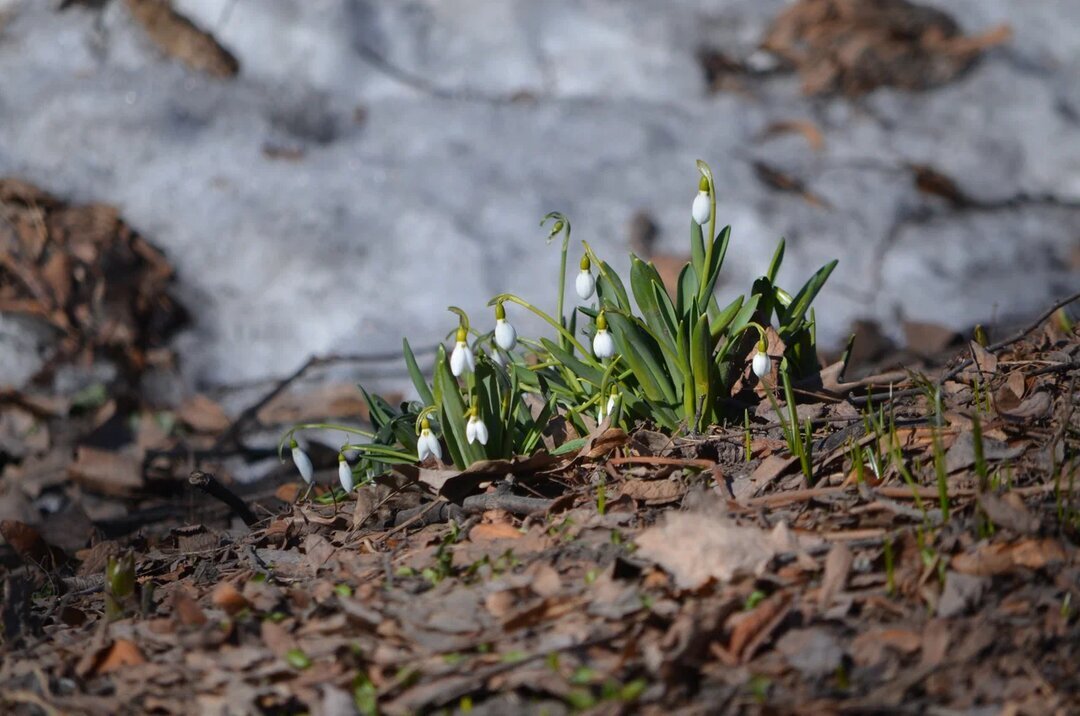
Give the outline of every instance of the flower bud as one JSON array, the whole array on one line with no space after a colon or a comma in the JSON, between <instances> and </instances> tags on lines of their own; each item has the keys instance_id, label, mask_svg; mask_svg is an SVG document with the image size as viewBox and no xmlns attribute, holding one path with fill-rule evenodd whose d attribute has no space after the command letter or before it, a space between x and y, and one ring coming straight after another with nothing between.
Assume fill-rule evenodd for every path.
<instances>
[{"instance_id":1,"label":"flower bud","mask_svg":"<svg viewBox=\"0 0 1080 716\"><path fill-rule=\"evenodd\" d=\"M310 457L301 449L295 439L291 439L290 444L291 452L293 461L305 483L312 484L314 471Z\"/></svg>"}]
</instances>

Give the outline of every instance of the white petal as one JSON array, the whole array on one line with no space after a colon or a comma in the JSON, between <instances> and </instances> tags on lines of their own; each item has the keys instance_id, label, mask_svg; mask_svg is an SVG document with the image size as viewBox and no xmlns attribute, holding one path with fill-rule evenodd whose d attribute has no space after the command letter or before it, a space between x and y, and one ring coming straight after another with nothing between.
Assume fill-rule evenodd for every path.
<instances>
[{"instance_id":1,"label":"white petal","mask_svg":"<svg viewBox=\"0 0 1080 716\"><path fill-rule=\"evenodd\" d=\"M339 480L343 488L346 492L350 492L352 490L354 485L353 474L351 469L347 462L343 461L339 461Z\"/></svg>"},{"instance_id":2,"label":"white petal","mask_svg":"<svg viewBox=\"0 0 1080 716\"><path fill-rule=\"evenodd\" d=\"M459 378L466 369L468 359L466 353L468 346L463 342L457 342L451 354L450 361L451 371L454 376Z\"/></svg>"},{"instance_id":3,"label":"white petal","mask_svg":"<svg viewBox=\"0 0 1080 716\"><path fill-rule=\"evenodd\" d=\"M430 431L425 429L421 433L417 441L417 449L419 461L423 462L430 456L437 454L439 448L438 443Z\"/></svg>"},{"instance_id":4,"label":"white petal","mask_svg":"<svg viewBox=\"0 0 1080 716\"><path fill-rule=\"evenodd\" d=\"M501 367L506 367L506 360L503 355L499 350L494 350L491 356L492 361Z\"/></svg>"},{"instance_id":5,"label":"white petal","mask_svg":"<svg viewBox=\"0 0 1080 716\"><path fill-rule=\"evenodd\" d=\"M704 225L709 221L711 214L711 204L708 193L704 191L699 191L693 202L692 209L692 216L695 222L700 225Z\"/></svg>"},{"instance_id":6,"label":"white petal","mask_svg":"<svg viewBox=\"0 0 1080 716\"><path fill-rule=\"evenodd\" d=\"M578 296L583 300L587 300L593 295L595 288L595 280L589 271L585 270L581 270L576 279L575 286Z\"/></svg>"},{"instance_id":7,"label":"white petal","mask_svg":"<svg viewBox=\"0 0 1080 716\"><path fill-rule=\"evenodd\" d=\"M615 397L611 396L608 401L606 409L607 414L613 413L615 406Z\"/></svg>"},{"instance_id":8,"label":"white petal","mask_svg":"<svg viewBox=\"0 0 1080 716\"><path fill-rule=\"evenodd\" d=\"M467 442L471 444L477 439L477 433L476 426L479 421L474 417L470 417L466 427L466 434Z\"/></svg>"},{"instance_id":9,"label":"white petal","mask_svg":"<svg viewBox=\"0 0 1080 716\"><path fill-rule=\"evenodd\" d=\"M437 437L429 430L422 430L417 445L419 459L422 463L428 456L433 456L441 461L442 455L441 446Z\"/></svg>"},{"instance_id":10,"label":"white petal","mask_svg":"<svg viewBox=\"0 0 1080 716\"><path fill-rule=\"evenodd\" d=\"M515 347L517 339L516 331L512 324L504 319L498 319L496 323L494 334L496 344L502 349L507 351L511 350Z\"/></svg>"},{"instance_id":11,"label":"white petal","mask_svg":"<svg viewBox=\"0 0 1080 716\"><path fill-rule=\"evenodd\" d=\"M465 346L463 352L465 359L465 364L469 372L475 372L475 358L472 349L466 344L462 344Z\"/></svg>"},{"instance_id":12,"label":"white petal","mask_svg":"<svg viewBox=\"0 0 1080 716\"><path fill-rule=\"evenodd\" d=\"M313 480L313 464L308 456L301 448L297 447L292 449L292 458L305 483L311 484Z\"/></svg>"},{"instance_id":13,"label":"white petal","mask_svg":"<svg viewBox=\"0 0 1080 716\"><path fill-rule=\"evenodd\" d=\"M615 345L612 337L607 330L598 330L593 340L593 347L594 355L598 358L603 359L612 357L615 353Z\"/></svg>"},{"instance_id":14,"label":"white petal","mask_svg":"<svg viewBox=\"0 0 1080 716\"><path fill-rule=\"evenodd\" d=\"M765 353L759 351L754 356L752 360L752 369L755 375L761 380L771 372L771 358Z\"/></svg>"},{"instance_id":15,"label":"white petal","mask_svg":"<svg viewBox=\"0 0 1080 716\"><path fill-rule=\"evenodd\" d=\"M485 423L478 419L476 423L475 434L476 440L482 445L486 445L489 438L488 430Z\"/></svg>"}]
</instances>

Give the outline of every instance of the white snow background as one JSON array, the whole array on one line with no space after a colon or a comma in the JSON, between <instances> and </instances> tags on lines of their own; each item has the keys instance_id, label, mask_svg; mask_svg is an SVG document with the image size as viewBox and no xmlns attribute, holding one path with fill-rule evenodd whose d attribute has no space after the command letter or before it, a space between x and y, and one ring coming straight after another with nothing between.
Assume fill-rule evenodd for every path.
<instances>
[{"instance_id":1,"label":"white snow background","mask_svg":"<svg viewBox=\"0 0 1080 716\"><path fill-rule=\"evenodd\" d=\"M394 350L405 334L418 346L441 339L455 324L447 304L465 307L478 327L492 323L488 297L511 290L552 310L559 255L538 224L543 214L557 209L572 218L574 238L587 240L619 268L627 267L627 223L636 211L647 211L659 224L661 251L685 253L698 157L710 162L719 182L719 220L734 227L722 293L743 292L763 270L780 236L790 242L781 283L792 289L833 256L841 263L816 305L822 341L836 344L856 317L876 319L895 332L897 317L958 327L1033 314L1080 283L1068 259L1080 242L1080 1L936 0L970 34L1007 21L1015 36L955 83L923 94L880 89L858 101L803 97L796 76L767 79L749 94L708 94L695 54L701 45L748 57L783 1L762 0L174 0L174 5L236 55L242 69L235 80L220 81L189 70L159 53L117 0L98 12L78 5L62 12L47 0L0 0L0 175L20 176L71 201L115 203L127 220L164 251L178 270L177 292L197 321L177 342L188 384L202 388L285 375L311 354ZM915 190L906 164L933 164L979 201L1002 204L998 209L949 211ZM832 208L820 208L769 188L754 176L754 159L796 174ZM825 150L815 153L795 134L762 141L760 133L774 121L811 120L824 131ZM540 331L540 323L509 307L521 333ZM268 157L267 146L303 150L298 161ZM571 248L571 277L581 253Z\"/></svg>"}]
</instances>

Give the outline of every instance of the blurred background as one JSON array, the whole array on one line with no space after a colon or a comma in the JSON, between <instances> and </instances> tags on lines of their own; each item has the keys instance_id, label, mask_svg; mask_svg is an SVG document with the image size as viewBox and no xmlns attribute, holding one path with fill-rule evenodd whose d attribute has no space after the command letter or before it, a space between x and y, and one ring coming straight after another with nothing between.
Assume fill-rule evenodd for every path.
<instances>
[{"instance_id":1,"label":"blurred background","mask_svg":"<svg viewBox=\"0 0 1080 716\"><path fill-rule=\"evenodd\" d=\"M403 334L419 347L441 341L456 322L446 305L465 307L479 326L491 322L487 299L511 290L553 311L559 254L538 224L545 212L562 210L573 222L572 270L584 239L621 269L630 249L668 264L686 254L697 158L710 162L719 183L719 223L734 226L722 294L742 293L765 268L780 236L789 241L781 284L793 289L831 257L841 261L817 304L820 341L836 347L857 327L872 354L894 345L931 353L978 322L996 328L1033 315L1080 284L1080 4L1073 0L795 0L0 0L0 242L0 384L20 388L45 381L73 395L133 369L150 395L168 404L196 390L259 384L287 374L312 354L395 352ZM398 381L400 361L351 368L367 380ZM541 327L510 309L523 332Z\"/></svg>"}]
</instances>

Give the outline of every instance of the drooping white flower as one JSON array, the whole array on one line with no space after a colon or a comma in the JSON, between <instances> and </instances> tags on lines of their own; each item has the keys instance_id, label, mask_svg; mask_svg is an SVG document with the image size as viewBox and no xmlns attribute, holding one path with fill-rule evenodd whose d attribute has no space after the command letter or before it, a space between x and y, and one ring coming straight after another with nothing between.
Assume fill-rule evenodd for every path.
<instances>
[{"instance_id":1,"label":"drooping white flower","mask_svg":"<svg viewBox=\"0 0 1080 716\"><path fill-rule=\"evenodd\" d=\"M482 445L486 445L489 438L489 433L486 425L479 417L475 410L470 412L466 428L466 435L468 443L478 442Z\"/></svg>"},{"instance_id":2,"label":"drooping white flower","mask_svg":"<svg viewBox=\"0 0 1080 716\"><path fill-rule=\"evenodd\" d=\"M766 353L767 347L762 346L759 342L757 353L753 356L752 363L752 370L759 380L764 378L771 373L772 362L770 356Z\"/></svg>"},{"instance_id":3,"label":"drooping white flower","mask_svg":"<svg viewBox=\"0 0 1080 716\"><path fill-rule=\"evenodd\" d=\"M343 454L339 454L339 467L338 472L339 480L343 488L347 492L351 492L354 485L354 480L352 470Z\"/></svg>"},{"instance_id":4,"label":"drooping white flower","mask_svg":"<svg viewBox=\"0 0 1080 716\"><path fill-rule=\"evenodd\" d=\"M615 346L614 341L607 329L607 320L602 311L597 317L596 324L597 330L594 336L592 345L594 354L598 359L604 359L611 358L615 353Z\"/></svg>"},{"instance_id":5,"label":"drooping white flower","mask_svg":"<svg viewBox=\"0 0 1080 716\"><path fill-rule=\"evenodd\" d=\"M501 351L497 349L491 352L491 358L494 363L501 367L505 367L507 363Z\"/></svg>"},{"instance_id":6,"label":"drooping white flower","mask_svg":"<svg viewBox=\"0 0 1080 716\"><path fill-rule=\"evenodd\" d=\"M441 446L438 439L433 433L430 428L430 423L426 417L421 422L421 432L417 441L417 449L419 461L424 462L428 457L432 456L441 461L442 457Z\"/></svg>"},{"instance_id":7,"label":"drooping white flower","mask_svg":"<svg viewBox=\"0 0 1080 716\"><path fill-rule=\"evenodd\" d=\"M467 372L473 372L475 369L475 359L472 351L467 342L467 332L464 327L459 327L456 336L456 342L450 358L451 371L454 376L458 377Z\"/></svg>"},{"instance_id":8,"label":"drooping white flower","mask_svg":"<svg viewBox=\"0 0 1080 716\"><path fill-rule=\"evenodd\" d=\"M575 288L578 295L582 300L587 300L592 296L595 290L595 281L591 273L591 263L588 254L582 257L580 264L580 271L576 279Z\"/></svg>"},{"instance_id":9,"label":"drooping white flower","mask_svg":"<svg viewBox=\"0 0 1080 716\"><path fill-rule=\"evenodd\" d=\"M598 410L597 421L599 423L603 422L604 418L613 414L616 405L617 393L616 388L613 386L609 395L606 405L602 405Z\"/></svg>"},{"instance_id":10,"label":"drooping white flower","mask_svg":"<svg viewBox=\"0 0 1080 716\"><path fill-rule=\"evenodd\" d=\"M305 483L312 484L314 471L310 457L301 449L295 439L291 439L290 444L291 452L293 461Z\"/></svg>"},{"instance_id":11,"label":"drooping white flower","mask_svg":"<svg viewBox=\"0 0 1080 716\"><path fill-rule=\"evenodd\" d=\"M703 176L699 184L699 190L692 204L692 217L695 222L703 226L708 223L711 217L711 203L709 195L709 187L708 180Z\"/></svg>"},{"instance_id":12,"label":"drooping white flower","mask_svg":"<svg viewBox=\"0 0 1080 716\"><path fill-rule=\"evenodd\" d=\"M496 324L494 332L494 336L496 345L504 350L509 351L515 347L517 340L517 335L515 327L507 321L505 315L505 309L502 303L497 303L495 308L496 318Z\"/></svg>"}]
</instances>

